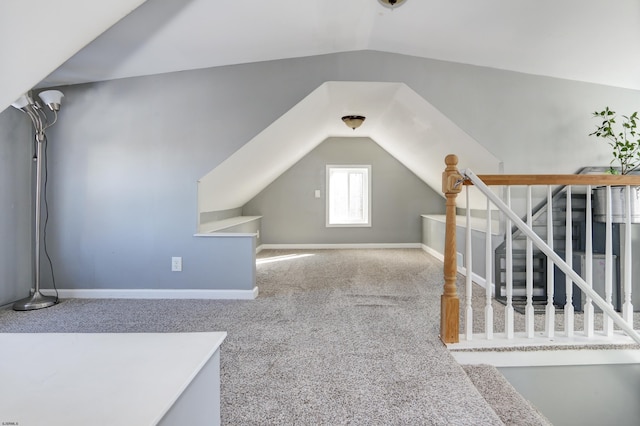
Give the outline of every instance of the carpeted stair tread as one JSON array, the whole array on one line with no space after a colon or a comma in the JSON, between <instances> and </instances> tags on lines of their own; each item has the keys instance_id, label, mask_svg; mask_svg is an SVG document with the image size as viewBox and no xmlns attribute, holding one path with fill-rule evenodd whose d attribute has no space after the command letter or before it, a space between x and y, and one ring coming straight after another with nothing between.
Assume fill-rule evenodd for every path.
<instances>
[{"instance_id":1,"label":"carpeted stair tread","mask_svg":"<svg viewBox=\"0 0 640 426\"><path fill-rule=\"evenodd\" d=\"M500 372L496 367L488 365L465 365L463 367L469 377L484 398L489 403L505 425L550 426L551 424L531 403L519 394Z\"/></svg>"}]
</instances>

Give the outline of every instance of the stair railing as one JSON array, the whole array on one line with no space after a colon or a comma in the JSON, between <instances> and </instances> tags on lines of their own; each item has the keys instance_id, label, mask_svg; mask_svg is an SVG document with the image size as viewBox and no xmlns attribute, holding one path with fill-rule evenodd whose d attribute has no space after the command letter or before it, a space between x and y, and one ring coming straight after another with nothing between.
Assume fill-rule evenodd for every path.
<instances>
[{"instance_id":1,"label":"stair railing","mask_svg":"<svg viewBox=\"0 0 640 426\"><path fill-rule=\"evenodd\" d=\"M463 185L473 185L487 198L487 240L491 235L491 203L506 216L506 230L514 226L527 237L527 258L526 285L527 303L525 311L525 337L534 338L534 312L531 303L533 294L532 253L534 246L548 257L548 273L552 274L554 265L566 275L565 333L568 338L573 336L573 318L572 289L574 283L586 296L584 333L587 338L593 335L593 303L603 311L604 335L612 336L614 323L627 335L640 345L640 336L632 326L633 310L631 302L631 211L630 186L640 185L640 176L594 175L476 175L470 170L457 171L457 156L450 155L445 158L446 169L443 175L443 188L447 201L445 237L444 270L445 285L441 303L441 339L446 343L459 343L459 301L455 285L456 257L456 216L455 200ZM606 213L606 267L605 300L594 290L592 285L591 198L587 196L587 224L586 259L587 265L584 278L574 271L570 254L571 249L567 243L566 261L532 229L531 186L547 185L549 203L552 197L551 186L567 185L567 233L570 240L571 229L571 186L586 186L589 194L593 185L605 186L609 195ZM612 268L611 231L611 185L626 185L626 225L623 317L617 313L611 304L611 272ZM468 341L473 335L471 297L471 227L467 226L465 261L467 268L464 335ZM493 339L493 308L491 302L492 264L491 257L492 253L491 246L487 242L485 324L485 339ZM511 185L523 185L527 187L527 224L509 207ZM553 284L550 285L546 309L545 334L551 340L554 335ZM505 309L505 334L507 339L513 339L513 307L510 303L513 289L507 285L507 305ZM494 185L507 186L507 203L503 202L489 187ZM510 275L510 252L507 256L507 275ZM507 232L507 245L509 250L511 233ZM553 235L547 234L548 241L553 242ZM467 218L468 222L470 209L467 203Z\"/></svg>"},{"instance_id":2,"label":"stair railing","mask_svg":"<svg viewBox=\"0 0 640 426\"><path fill-rule=\"evenodd\" d=\"M554 188L550 187L547 190L552 192L543 200L541 201L531 210L532 218L534 221L540 218L543 214L547 213L547 206L550 206L548 201L550 198L554 202L558 201L566 190L566 186L558 186ZM610 167L582 167L574 175L584 175L588 174L592 175L594 174L603 175L606 171L610 170ZM514 237L518 236L519 231L517 228L511 228ZM505 243L503 243L496 249L504 249Z\"/></svg>"}]
</instances>

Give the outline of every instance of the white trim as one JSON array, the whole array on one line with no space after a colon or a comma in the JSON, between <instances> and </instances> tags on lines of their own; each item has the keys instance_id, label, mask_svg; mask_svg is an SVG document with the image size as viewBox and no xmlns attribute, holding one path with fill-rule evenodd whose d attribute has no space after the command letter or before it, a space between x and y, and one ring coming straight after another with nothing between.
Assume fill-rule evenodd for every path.
<instances>
[{"instance_id":1,"label":"white trim","mask_svg":"<svg viewBox=\"0 0 640 426\"><path fill-rule=\"evenodd\" d=\"M264 245L262 244L256 247L256 254L258 254L264 249Z\"/></svg>"},{"instance_id":2,"label":"white trim","mask_svg":"<svg viewBox=\"0 0 640 426\"><path fill-rule=\"evenodd\" d=\"M474 351L478 350L483 351L489 350L491 351L510 350L514 348L519 348L524 351L533 348L544 347L549 350L553 350L562 347L578 346L582 348L586 348L596 345L600 346L623 345L630 345L634 343L632 339L624 334L622 330L616 330L612 336L607 336L601 331L597 332L591 337L586 337L582 331L576 333L571 337L567 337L563 335L556 335L551 339L545 335L545 331L536 331L533 338L527 337L526 332L515 332L514 337L508 340L505 333L494 333L494 339L488 340L484 337L484 333L475 333L469 341L462 333L459 342L446 344L448 348L453 351L464 350Z\"/></svg>"},{"instance_id":3,"label":"white trim","mask_svg":"<svg viewBox=\"0 0 640 426\"><path fill-rule=\"evenodd\" d=\"M222 237L227 238L231 237L233 238L244 237L242 238L253 237L257 237L257 233L232 233L213 232L209 233L197 233L192 236L197 237L211 237L218 238Z\"/></svg>"},{"instance_id":4,"label":"white trim","mask_svg":"<svg viewBox=\"0 0 640 426\"><path fill-rule=\"evenodd\" d=\"M421 243L349 243L347 244L262 244L261 248L265 250L270 249L277 249L281 250L294 249L292 250L301 249L305 249L309 250L318 249L388 249L411 248L421 248Z\"/></svg>"},{"instance_id":5,"label":"white trim","mask_svg":"<svg viewBox=\"0 0 640 426\"><path fill-rule=\"evenodd\" d=\"M424 244L421 244L421 248L427 253L434 257L439 261L444 262L444 258L443 254L428 246ZM472 281L477 284L486 289L486 281L484 277L482 277L475 273L472 273ZM457 272L466 277L467 272L466 267L457 265ZM495 296L495 288L492 290ZM492 284L492 287L495 287L494 284Z\"/></svg>"},{"instance_id":6,"label":"white trim","mask_svg":"<svg viewBox=\"0 0 640 426\"><path fill-rule=\"evenodd\" d=\"M110 298L117 299L198 299L221 300L225 299L244 300L251 300L257 298L259 291L257 286L251 290L213 289L59 289L58 294L60 298L71 298L104 299ZM42 289L41 292L46 295L55 296L55 291L51 289Z\"/></svg>"},{"instance_id":7,"label":"white trim","mask_svg":"<svg viewBox=\"0 0 640 426\"><path fill-rule=\"evenodd\" d=\"M421 244L421 248L427 253L434 257L438 260L442 262L444 261L444 257L441 253L430 247L425 244ZM462 268L458 266L458 269Z\"/></svg>"},{"instance_id":8,"label":"white trim","mask_svg":"<svg viewBox=\"0 0 640 426\"><path fill-rule=\"evenodd\" d=\"M342 227L372 227L372 165L362 165L350 164L346 165L338 164L326 164L325 171L325 225L327 228ZM353 223L349 222L330 223L330 208L331 190L330 179L332 169L343 169L350 170L363 169L367 172L362 174L366 180L367 189L365 194L367 198L363 202L363 209L367 209L364 213L366 217L366 222L357 222Z\"/></svg>"},{"instance_id":9,"label":"white trim","mask_svg":"<svg viewBox=\"0 0 640 426\"><path fill-rule=\"evenodd\" d=\"M466 365L488 364L497 367L521 367L548 366L581 365L624 364L635 364L640 363L640 354L637 349L588 349L568 350L507 351L461 352L451 351L449 352L459 364Z\"/></svg>"},{"instance_id":10,"label":"white trim","mask_svg":"<svg viewBox=\"0 0 640 426\"><path fill-rule=\"evenodd\" d=\"M210 222L206 222L200 225L199 234L214 232L221 230L226 229L246 223L258 220L262 218L262 216L238 216Z\"/></svg>"},{"instance_id":11,"label":"white trim","mask_svg":"<svg viewBox=\"0 0 640 426\"><path fill-rule=\"evenodd\" d=\"M486 218L471 217L471 230L479 232L486 234ZM421 217L430 220L441 223L446 224L446 215L428 215L422 214ZM503 234L500 230L500 224L499 220L492 219L491 224L492 236L499 236ZM467 229L467 220L465 215L456 215L456 227Z\"/></svg>"}]
</instances>

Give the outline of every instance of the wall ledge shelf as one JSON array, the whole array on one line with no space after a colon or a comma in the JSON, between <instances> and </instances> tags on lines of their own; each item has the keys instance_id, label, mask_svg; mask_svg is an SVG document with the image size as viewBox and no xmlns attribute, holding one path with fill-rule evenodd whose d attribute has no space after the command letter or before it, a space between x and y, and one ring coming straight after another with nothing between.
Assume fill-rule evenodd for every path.
<instances>
[{"instance_id":1,"label":"wall ledge shelf","mask_svg":"<svg viewBox=\"0 0 640 426\"><path fill-rule=\"evenodd\" d=\"M471 217L471 229L475 231L486 232L486 219L477 217ZM424 218L435 221L439 222L446 223L446 215L420 215ZM467 225L466 216L460 215L456 215L456 225L459 227L466 228ZM499 222L496 220L492 220L492 226L491 231L492 235L501 235Z\"/></svg>"},{"instance_id":2,"label":"wall ledge shelf","mask_svg":"<svg viewBox=\"0 0 640 426\"><path fill-rule=\"evenodd\" d=\"M240 238L253 237L257 235L256 233L245 233L223 232L211 231L207 233L197 233L193 235L194 237L217 238Z\"/></svg>"},{"instance_id":3,"label":"wall ledge shelf","mask_svg":"<svg viewBox=\"0 0 640 426\"><path fill-rule=\"evenodd\" d=\"M256 235L253 233L235 233L231 232L227 233L220 233L218 232L227 229L253 221L261 219L263 216L237 216L210 222L200 225L200 232L196 233L194 236L251 236Z\"/></svg>"}]
</instances>

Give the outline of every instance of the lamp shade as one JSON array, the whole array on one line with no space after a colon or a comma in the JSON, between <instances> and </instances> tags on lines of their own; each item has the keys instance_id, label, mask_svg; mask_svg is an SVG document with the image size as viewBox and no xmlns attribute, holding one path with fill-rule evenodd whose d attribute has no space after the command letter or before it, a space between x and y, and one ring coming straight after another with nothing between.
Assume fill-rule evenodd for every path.
<instances>
[{"instance_id":1,"label":"lamp shade","mask_svg":"<svg viewBox=\"0 0 640 426\"><path fill-rule=\"evenodd\" d=\"M27 94L24 94L18 98L15 102L11 104L14 107L18 109L22 109L31 104L32 104L32 100L29 98Z\"/></svg>"},{"instance_id":2,"label":"lamp shade","mask_svg":"<svg viewBox=\"0 0 640 426\"><path fill-rule=\"evenodd\" d=\"M346 125L354 130L362 125L362 124L366 118L364 116L356 115L348 115L342 117L342 120Z\"/></svg>"},{"instance_id":3,"label":"lamp shade","mask_svg":"<svg viewBox=\"0 0 640 426\"><path fill-rule=\"evenodd\" d=\"M58 111L60 107L61 100L64 95L61 91L55 90L45 90L47 91L39 92L39 96L46 105L53 111Z\"/></svg>"}]
</instances>

